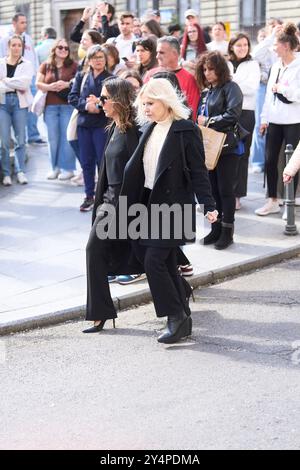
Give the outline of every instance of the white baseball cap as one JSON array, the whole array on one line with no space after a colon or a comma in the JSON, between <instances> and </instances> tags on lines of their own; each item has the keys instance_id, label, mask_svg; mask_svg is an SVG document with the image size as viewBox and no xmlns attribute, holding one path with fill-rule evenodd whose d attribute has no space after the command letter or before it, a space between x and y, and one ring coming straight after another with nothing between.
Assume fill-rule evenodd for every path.
<instances>
[{"instance_id":1,"label":"white baseball cap","mask_svg":"<svg viewBox=\"0 0 300 470\"><path fill-rule=\"evenodd\" d=\"M187 11L186 9L184 16L185 14L185 18L188 18L189 16L196 17L198 16L197 12L193 9L188 9Z\"/></svg>"}]
</instances>

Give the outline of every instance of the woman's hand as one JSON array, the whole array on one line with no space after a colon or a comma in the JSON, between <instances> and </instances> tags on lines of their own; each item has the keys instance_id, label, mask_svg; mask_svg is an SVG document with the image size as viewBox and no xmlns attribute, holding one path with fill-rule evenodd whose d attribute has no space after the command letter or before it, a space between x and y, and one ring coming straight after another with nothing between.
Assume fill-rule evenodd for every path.
<instances>
[{"instance_id":1,"label":"woman's hand","mask_svg":"<svg viewBox=\"0 0 300 470\"><path fill-rule=\"evenodd\" d=\"M99 98L94 95L90 95L86 98L86 102L89 104L98 104L99 102Z\"/></svg>"},{"instance_id":2,"label":"woman's hand","mask_svg":"<svg viewBox=\"0 0 300 470\"><path fill-rule=\"evenodd\" d=\"M268 127L268 124L266 123L262 123L260 126L260 127L259 131L260 135L264 136Z\"/></svg>"},{"instance_id":3,"label":"woman's hand","mask_svg":"<svg viewBox=\"0 0 300 470\"><path fill-rule=\"evenodd\" d=\"M88 113L95 114L99 114L100 112L100 110L96 107L95 103L91 103L87 102L86 106L86 110Z\"/></svg>"},{"instance_id":4,"label":"woman's hand","mask_svg":"<svg viewBox=\"0 0 300 470\"><path fill-rule=\"evenodd\" d=\"M277 83L278 84L275 83L272 87L272 91L273 93L277 93L279 88L279 84Z\"/></svg>"},{"instance_id":5,"label":"woman's hand","mask_svg":"<svg viewBox=\"0 0 300 470\"><path fill-rule=\"evenodd\" d=\"M218 212L219 211L215 210L212 212L208 211L205 216L210 223L213 223L217 221L218 216Z\"/></svg>"},{"instance_id":6,"label":"woman's hand","mask_svg":"<svg viewBox=\"0 0 300 470\"><path fill-rule=\"evenodd\" d=\"M56 90L54 91L60 91L64 89L69 88L70 83L66 81L60 80L59 79L56 83Z\"/></svg>"},{"instance_id":7,"label":"woman's hand","mask_svg":"<svg viewBox=\"0 0 300 470\"><path fill-rule=\"evenodd\" d=\"M200 125L204 126L206 122L207 118L205 116L199 115L197 119L198 125Z\"/></svg>"},{"instance_id":8,"label":"woman's hand","mask_svg":"<svg viewBox=\"0 0 300 470\"><path fill-rule=\"evenodd\" d=\"M287 184L291 182L292 180L292 176L289 175L285 173L283 173L283 183Z\"/></svg>"}]
</instances>

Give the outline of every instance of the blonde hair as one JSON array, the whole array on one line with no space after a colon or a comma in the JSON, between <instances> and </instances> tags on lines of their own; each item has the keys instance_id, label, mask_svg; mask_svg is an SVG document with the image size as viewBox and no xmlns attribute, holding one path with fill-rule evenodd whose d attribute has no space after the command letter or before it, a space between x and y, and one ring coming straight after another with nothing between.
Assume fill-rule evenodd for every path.
<instances>
[{"instance_id":1,"label":"blonde hair","mask_svg":"<svg viewBox=\"0 0 300 470\"><path fill-rule=\"evenodd\" d=\"M146 95L148 99L158 100L167 107L173 120L188 119L190 115L190 110L184 103L184 96L177 91L170 82L170 81L164 78L151 78L148 83L145 84L140 91L134 103L137 108L137 120L140 125L142 125L149 122L144 112L142 100Z\"/></svg>"}]
</instances>

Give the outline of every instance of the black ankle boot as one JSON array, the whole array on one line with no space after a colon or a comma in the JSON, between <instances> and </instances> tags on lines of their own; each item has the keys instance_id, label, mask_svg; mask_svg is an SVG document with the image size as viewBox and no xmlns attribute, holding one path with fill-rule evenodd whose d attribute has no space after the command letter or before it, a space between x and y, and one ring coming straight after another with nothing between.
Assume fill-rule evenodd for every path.
<instances>
[{"instance_id":1,"label":"black ankle boot","mask_svg":"<svg viewBox=\"0 0 300 470\"><path fill-rule=\"evenodd\" d=\"M192 329L192 319L189 315L188 317L185 312L182 312L180 316L168 316L167 327L163 333L163 334L158 337L158 342L166 344L170 344L178 342L182 338L191 335Z\"/></svg>"},{"instance_id":2,"label":"black ankle boot","mask_svg":"<svg viewBox=\"0 0 300 470\"><path fill-rule=\"evenodd\" d=\"M221 228L222 228L220 219L219 219L211 225L211 231L207 236L203 238L203 243L204 245L208 245L216 242L219 238L221 234Z\"/></svg>"},{"instance_id":3,"label":"black ankle boot","mask_svg":"<svg viewBox=\"0 0 300 470\"><path fill-rule=\"evenodd\" d=\"M218 240L215 244L215 249L221 250L226 248L232 244L233 240L234 224L222 222L221 234Z\"/></svg>"}]
</instances>

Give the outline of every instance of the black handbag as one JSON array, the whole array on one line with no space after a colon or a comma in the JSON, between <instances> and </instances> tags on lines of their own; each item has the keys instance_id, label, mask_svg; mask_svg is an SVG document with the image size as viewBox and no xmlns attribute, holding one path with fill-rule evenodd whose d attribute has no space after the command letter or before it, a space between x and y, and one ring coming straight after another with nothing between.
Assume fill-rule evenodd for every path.
<instances>
[{"instance_id":1,"label":"black handbag","mask_svg":"<svg viewBox=\"0 0 300 470\"><path fill-rule=\"evenodd\" d=\"M68 86L70 87L60 90L62 91L56 92L55 92L60 98L61 99L67 103L68 101L68 96L71 91L72 87L73 86ZM59 79L59 77L57 68L56 66L54 70L56 81L60 80Z\"/></svg>"},{"instance_id":2,"label":"black handbag","mask_svg":"<svg viewBox=\"0 0 300 470\"><path fill-rule=\"evenodd\" d=\"M249 134L249 133L241 124L237 123L236 123L234 127L230 129L224 131L227 135L224 145L224 149L222 153L224 154L229 153L238 146L240 141L244 140Z\"/></svg>"}]
</instances>

